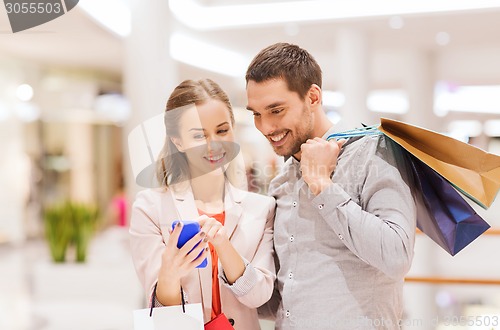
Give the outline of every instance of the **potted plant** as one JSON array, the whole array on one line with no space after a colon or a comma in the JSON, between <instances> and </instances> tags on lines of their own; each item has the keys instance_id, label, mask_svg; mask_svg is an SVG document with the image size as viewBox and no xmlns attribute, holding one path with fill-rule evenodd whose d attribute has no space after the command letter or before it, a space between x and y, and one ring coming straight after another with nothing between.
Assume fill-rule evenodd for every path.
<instances>
[{"instance_id":1,"label":"potted plant","mask_svg":"<svg viewBox=\"0 0 500 330\"><path fill-rule=\"evenodd\" d=\"M46 208L44 212L45 232L45 236L47 240L53 261L57 263L64 262L66 257L66 251L73 236L73 227L71 206L68 202L63 204L55 205Z\"/></svg>"},{"instance_id":2,"label":"potted plant","mask_svg":"<svg viewBox=\"0 0 500 330\"><path fill-rule=\"evenodd\" d=\"M46 208L44 213L45 229L45 234L50 250L52 258L56 263L66 262L66 252L69 246L74 244L76 253L75 260L83 263L86 259L87 251L90 240L96 230L98 217L98 210L96 206L81 203L67 202L66 203L52 206Z\"/></svg>"},{"instance_id":3,"label":"potted plant","mask_svg":"<svg viewBox=\"0 0 500 330\"><path fill-rule=\"evenodd\" d=\"M73 241L75 245L76 249L76 262L85 262L87 253L88 246L91 238L95 232L97 223L98 216L98 212L97 207L89 205L81 204L72 204L72 217L74 226L74 230Z\"/></svg>"}]
</instances>

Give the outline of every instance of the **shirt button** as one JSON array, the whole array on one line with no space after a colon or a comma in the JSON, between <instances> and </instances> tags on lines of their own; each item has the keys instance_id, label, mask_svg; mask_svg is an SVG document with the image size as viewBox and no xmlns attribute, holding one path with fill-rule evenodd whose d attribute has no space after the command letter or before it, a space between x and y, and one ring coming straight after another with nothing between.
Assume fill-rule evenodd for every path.
<instances>
[{"instance_id":1,"label":"shirt button","mask_svg":"<svg viewBox=\"0 0 500 330\"><path fill-rule=\"evenodd\" d=\"M293 273L289 273L289 278L292 279L293 277Z\"/></svg>"},{"instance_id":2,"label":"shirt button","mask_svg":"<svg viewBox=\"0 0 500 330\"><path fill-rule=\"evenodd\" d=\"M295 201L294 200L292 204L295 208L297 206L297 202Z\"/></svg>"},{"instance_id":3,"label":"shirt button","mask_svg":"<svg viewBox=\"0 0 500 330\"><path fill-rule=\"evenodd\" d=\"M292 236L289 238L290 242L293 242L294 241L294 237Z\"/></svg>"},{"instance_id":4,"label":"shirt button","mask_svg":"<svg viewBox=\"0 0 500 330\"><path fill-rule=\"evenodd\" d=\"M342 241L344 238L342 234L339 234L338 236Z\"/></svg>"},{"instance_id":5,"label":"shirt button","mask_svg":"<svg viewBox=\"0 0 500 330\"><path fill-rule=\"evenodd\" d=\"M290 313L288 309L285 314L286 317L290 317Z\"/></svg>"},{"instance_id":6,"label":"shirt button","mask_svg":"<svg viewBox=\"0 0 500 330\"><path fill-rule=\"evenodd\" d=\"M318 207L321 211L322 208L323 210L324 204L319 204Z\"/></svg>"}]
</instances>

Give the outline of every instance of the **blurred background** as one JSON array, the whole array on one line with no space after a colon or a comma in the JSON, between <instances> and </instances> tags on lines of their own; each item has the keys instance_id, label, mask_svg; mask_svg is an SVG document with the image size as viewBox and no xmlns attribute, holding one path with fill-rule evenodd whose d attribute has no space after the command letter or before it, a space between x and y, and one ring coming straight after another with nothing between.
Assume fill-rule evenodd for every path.
<instances>
[{"instance_id":1,"label":"blurred background","mask_svg":"<svg viewBox=\"0 0 500 330\"><path fill-rule=\"evenodd\" d=\"M238 141L242 145L250 189L265 194L268 184L282 163L253 125L252 115L246 109L244 72L251 59L260 49L279 41L295 43L311 52L323 69L324 108L331 120L353 127L378 123L381 116L396 119L445 133L493 153L500 154L500 1L467 1L311 0L307 1L221 0L81 0L75 8L53 21L25 31L12 33L4 5L0 7L0 236L0 329L133 329L132 310L146 307L146 300L131 263L127 233L130 206L140 187L136 185L129 161L127 138L130 131L143 121L162 112L171 90L184 79L212 78L227 91L235 109ZM453 258L424 235L417 235L416 255L405 286L405 329L500 329L500 264L494 254L500 249L500 201L495 202L488 212L478 209L492 228Z\"/></svg>"}]
</instances>

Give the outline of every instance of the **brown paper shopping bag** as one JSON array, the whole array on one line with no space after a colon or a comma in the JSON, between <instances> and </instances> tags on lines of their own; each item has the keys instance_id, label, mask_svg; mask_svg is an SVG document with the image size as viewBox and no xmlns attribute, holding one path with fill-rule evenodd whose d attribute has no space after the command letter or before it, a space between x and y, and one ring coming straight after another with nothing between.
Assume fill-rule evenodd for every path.
<instances>
[{"instance_id":1,"label":"brown paper shopping bag","mask_svg":"<svg viewBox=\"0 0 500 330\"><path fill-rule=\"evenodd\" d=\"M439 133L391 119L381 118L381 123L378 129L413 155L438 173L475 202L484 208L490 207L500 187L500 156L488 153L476 147Z\"/></svg>"}]
</instances>

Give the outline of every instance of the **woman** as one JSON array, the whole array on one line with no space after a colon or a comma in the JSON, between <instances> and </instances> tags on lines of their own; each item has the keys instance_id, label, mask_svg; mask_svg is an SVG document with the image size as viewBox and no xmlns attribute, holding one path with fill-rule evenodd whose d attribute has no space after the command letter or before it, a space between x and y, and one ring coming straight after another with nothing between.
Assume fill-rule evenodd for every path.
<instances>
[{"instance_id":1,"label":"woman","mask_svg":"<svg viewBox=\"0 0 500 330\"><path fill-rule=\"evenodd\" d=\"M130 229L133 259L139 278L155 306L181 305L181 287L186 303L202 303L205 323L223 312L236 329L260 329L256 308L268 301L272 294L275 275L272 238L275 203L273 198L237 189L231 175L235 161L230 162L238 150L233 133L234 117L228 97L216 83L208 79L198 81L186 80L174 89L167 103L165 117L167 137L161 154L157 174L162 184L161 188L149 189L139 193L133 206ZM198 220L201 231L178 250L176 244L183 225L177 226L171 231L171 223L176 220ZM207 257L208 267L196 268Z\"/></svg>"}]
</instances>

